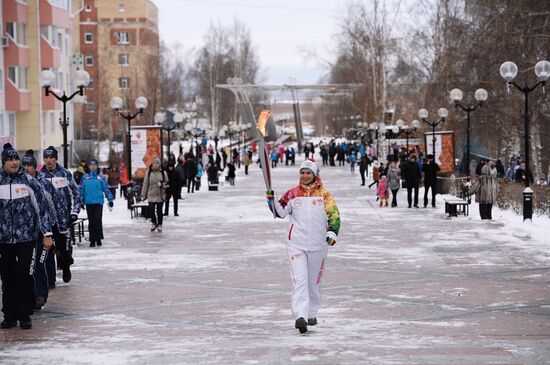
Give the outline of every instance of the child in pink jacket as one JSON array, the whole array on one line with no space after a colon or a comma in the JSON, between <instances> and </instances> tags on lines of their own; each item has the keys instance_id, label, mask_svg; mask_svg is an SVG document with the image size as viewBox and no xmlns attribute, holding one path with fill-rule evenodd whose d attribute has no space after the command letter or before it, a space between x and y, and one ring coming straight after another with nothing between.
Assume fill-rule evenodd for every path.
<instances>
[{"instance_id":1,"label":"child in pink jacket","mask_svg":"<svg viewBox=\"0 0 550 365\"><path fill-rule=\"evenodd\" d=\"M386 176L382 176L380 180L377 188L378 194L380 201L380 207L384 206L388 206L388 201L389 195L387 178Z\"/></svg>"}]
</instances>

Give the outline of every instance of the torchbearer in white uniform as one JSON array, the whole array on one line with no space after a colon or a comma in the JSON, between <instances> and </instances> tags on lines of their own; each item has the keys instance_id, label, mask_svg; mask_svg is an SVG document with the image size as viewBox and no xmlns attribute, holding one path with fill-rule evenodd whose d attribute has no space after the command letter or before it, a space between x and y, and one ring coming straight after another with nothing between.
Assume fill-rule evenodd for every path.
<instances>
[{"instance_id":1,"label":"torchbearer in white uniform","mask_svg":"<svg viewBox=\"0 0 550 365\"><path fill-rule=\"evenodd\" d=\"M319 176L319 170L315 162L306 159L300 167L300 184L287 192L277 200L272 190L267 192L268 205L278 218L289 216L290 226L287 239L287 250L293 282L292 311L295 321L295 327L302 333L307 332L307 325L313 326L317 324L317 315L320 305L320 288L321 280L326 268L326 262L328 247L335 245L340 226L340 217L338 209L332 195L325 189Z\"/></svg>"}]
</instances>

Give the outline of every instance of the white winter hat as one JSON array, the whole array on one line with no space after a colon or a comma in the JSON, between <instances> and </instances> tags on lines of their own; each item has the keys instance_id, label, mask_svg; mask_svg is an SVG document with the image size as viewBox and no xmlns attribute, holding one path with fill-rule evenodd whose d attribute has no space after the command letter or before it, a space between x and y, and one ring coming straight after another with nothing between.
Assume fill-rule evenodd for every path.
<instances>
[{"instance_id":1,"label":"white winter hat","mask_svg":"<svg viewBox=\"0 0 550 365\"><path fill-rule=\"evenodd\" d=\"M317 165L314 161L308 160L306 160L301 164L300 169L300 170L304 169L308 169L309 170L316 176L318 176L319 172L319 169Z\"/></svg>"}]
</instances>

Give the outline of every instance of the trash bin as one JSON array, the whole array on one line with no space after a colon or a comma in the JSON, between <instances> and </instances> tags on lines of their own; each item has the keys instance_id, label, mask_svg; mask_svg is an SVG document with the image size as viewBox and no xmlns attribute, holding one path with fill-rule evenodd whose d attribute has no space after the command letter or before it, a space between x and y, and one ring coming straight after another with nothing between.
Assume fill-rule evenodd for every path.
<instances>
[{"instance_id":1,"label":"trash bin","mask_svg":"<svg viewBox=\"0 0 550 365\"><path fill-rule=\"evenodd\" d=\"M530 187L526 187L523 192L523 221L528 220L526 219L532 220L533 208L533 191Z\"/></svg>"}]
</instances>

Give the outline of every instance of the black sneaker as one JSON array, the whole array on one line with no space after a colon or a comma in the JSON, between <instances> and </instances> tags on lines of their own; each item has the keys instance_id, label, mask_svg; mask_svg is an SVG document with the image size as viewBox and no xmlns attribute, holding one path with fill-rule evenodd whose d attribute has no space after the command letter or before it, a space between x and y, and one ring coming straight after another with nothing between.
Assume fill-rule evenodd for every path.
<instances>
[{"instance_id":1,"label":"black sneaker","mask_svg":"<svg viewBox=\"0 0 550 365\"><path fill-rule=\"evenodd\" d=\"M152 224L150 231L153 232L155 232L156 228L157 230L157 226L156 224Z\"/></svg>"},{"instance_id":2,"label":"black sneaker","mask_svg":"<svg viewBox=\"0 0 550 365\"><path fill-rule=\"evenodd\" d=\"M6 329L13 328L17 326L17 320L5 317L3 321L0 324L0 328L2 329Z\"/></svg>"},{"instance_id":3,"label":"black sneaker","mask_svg":"<svg viewBox=\"0 0 550 365\"><path fill-rule=\"evenodd\" d=\"M178 213L174 213L174 216L179 216L179 214Z\"/></svg>"},{"instance_id":4,"label":"black sneaker","mask_svg":"<svg viewBox=\"0 0 550 365\"><path fill-rule=\"evenodd\" d=\"M307 328L308 323L306 321L303 317L301 317L297 319L295 323L295 328L298 329L301 334L305 333L308 331Z\"/></svg>"},{"instance_id":5,"label":"black sneaker","mask_svg":"<svg viewBox=\"0 0 550 365\"><path fill-rule=\"evenodd\" d=\"M162 233L162 225L157 225L157 231L160 233Z\"/></svg>"},{"instance_id":6,"label":"black sneaker","mask_svg":"<svg viewBox=\"0 0 550 365\"><path fill-rule=\"evenodd\" d=\"M48 289L51 290L55 289L56 287L55 281L48 281Z\"/></svg>"},{"instance_id":7,"label":"black sneaker","mask_svg":"<svg viewBox=\"0 0 550 365\"><path fill-rule=\"evenodd\" d=\"M102 246L102 244L101 240L98 240L97 242L97 246Z\"/></svg>"},{"instance_id":8,"label":"black sneaker","mask_svg":"<svg viewBox=\"0 0 550 365\"><path fill-rule=\"evenodd\" d=\"M37 310L41 310L44 305L46 302L45 298L41 297L37 297L35 301L35 305L34 309Z\"/></svg>"},{"instance_id":9,"label":"black sneaker","mask_svg":"<svg viewBox=\"0 0 550 365\"><path fill-rule=\"evenodd\" d=\"M89 247L95 247L96 246L96 242L95 241L91 241Z\"/></svg>"},{"instance_id":10,"label":"black sneaker","mask_svg":"<svg viewBox=\"0 0 550 365\"><path fill-rule=\"evenodd\" d=\"M19 324L21 329L25 329L25 330L33 328L32 327L32 322L29 316L25 318L19 320Z\"/></svg>"},{"instance_id":11,"label":"black sneaker","mask_svg":"<svg viewBox=\"0 0 550 365\"><path fill-rule=\"evenodd\" d=\"M70 270L70 266L67 266L63 268L63 271L62 278L65 283L67 283L71 281L72 275Z\"/></svg>"},{"instance_id":12,"label":"black sneaker","mask_svg":"<svg viewBox=\"0 0 550 365\"><path fill-rule=\"evenodd\" d=\"M316 323L318 323L316 318L308 318L308 325L310 326L314 326L318 324Z\"/></svg>"}]
</instances>

